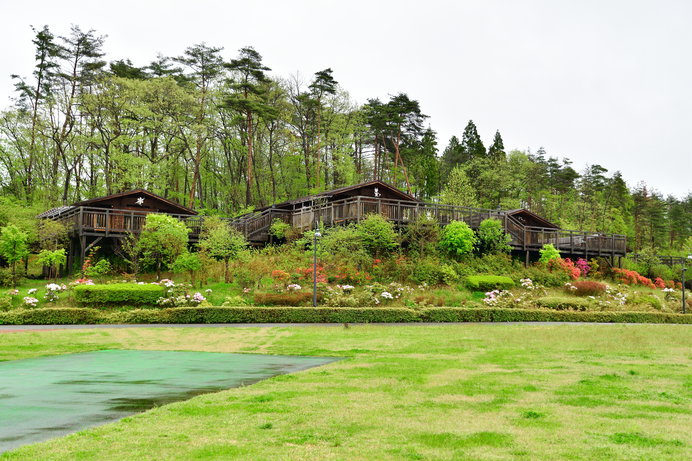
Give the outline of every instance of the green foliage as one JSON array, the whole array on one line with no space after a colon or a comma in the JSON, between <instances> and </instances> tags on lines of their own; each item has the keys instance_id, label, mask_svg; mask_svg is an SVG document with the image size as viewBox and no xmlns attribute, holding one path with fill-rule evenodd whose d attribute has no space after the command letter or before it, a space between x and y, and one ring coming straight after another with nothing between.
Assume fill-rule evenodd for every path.
<instances>
[{"instance_id":1,"label":"green foliage","mask_svg":"<svg viewBox=\"0 0 692 461\"><path fill-rule=\"evenodd\" d=\"M54 250L64 247L68 242L68 232L69 228L67 223L59 221L47 219L39 221L38 230L38 236L41 249Z\"/></svg>"},{"instance_id":2,"label":"green foliage","mask_svg":"<svg viewBox=\"0 0 692 461\"><path fill-rule=\"evenodd\" d=\"M107 275L112 271L112 267L109 261L105 259L102 259L95 263L96 264L91 265L84 270L84 276L88 278L94 278L98 279L103 277Z\"/></svg>"},{"instance_id":3,"label":"green foliage","mask_svg":"<svg viewBox=\"0 0 692 461\"><path fill-rule=\"evenodd\" d=\"M453 267L438 260L434 259L421 259L415 263L411 279L415 282L420 284L424 283L431 286L443 284L446 285L452 285L458 280L458 276Z\"/></svg>"},{"instance_id":4,"label":"green foliage","mask_svg":"<svg viewBox=\"0 0 692 461\"><path fill-rule=\"evenodd\" d=\"M269 235L277 239L282 240L288 239L293 233L292 231L293 229L291 225L280 219L274 218L269 228Z\"/></svg>"},{"instance_id":5,"label":"green foliage","mask_svg":"<svg viewBox=\"0 0 692 461\"><path fill-rule=\"evenodd\" d=\"M408 248L409 252L416 253L421 256L434 254L437 250L439 243L441 232L440 226L435 218L426 214L419 214L416 220L408 224L404 238Z\"/></svg>"},{"instance_id":6,"label":"green foliage","mask_svg":"<svg viewBox=\"0 0 692 461\"><path fill-rule=\"evenodd\" d=\"M444 227L442 233L440 240L439 245L442 250L453 258L458 259L471 253L477 241L477 238L473 230L463 221L454 221Z\"/></svg>"},{"instance_id":7,"label":"green foliage","mask_svg":"<svg viewBox=\"0 0 692 461\"><path fill-rule=\"evenodd\" d=\"M14 309L8 312L0 312L0 324L15 325L87 324L112 323L135 324L177 323L182 324L207 323L375 323L424 322L587 322L610 323L667 323L692 324L692 316L688 315L651 312L582 312L532 309L470 308L439 307L416 310L405 308L274 307L249 307L189 307L158 309L138 309L112 312L88 308L62 308Z\"/></svg>"},{"instance_id":8,"label":"green foliage","mask_svg":"<svg viewBox=\"0 0 692 461\"><path fill-rule=\"evenodd\" d=\"M74 297L77 302L83 304L91 304L107 306L118 305L155 305L156 301L165 295L165 288L159 285L151 284L115 283L116 284L93 285L79 285L74 287Z\"/></svg>"},{"instance_id":9,"label":"green foliage","mask_svg":"<svg viewBox=\"0 0 692 461\"><path fill-rule=\"evenodd\" d=\"M347 226L341 226L325 229L318 244L318 249L321 260L334 260L340 263L365 264L371 259L365 247L361 233L355 225L349 225ZM305 234L305 242L309 242L308 247L312 248L314 232L310 232Z\"/></svg>"},{"instance_id":10,"label":"green foliage","mask_svg":"<svg viewBox=\"0 0 692 461\"><path fill-rule=\"evenodd\" d=\"M508 244L511 240L511 236L505 232L501 221L494 219L486 219L481 222L477 231L478 236L477 249L480 254L489 254L506 253L511 250L511 246Z\"/></svg>"},{"instance_id":11,"label":"green foliage","mask_svg":"<svg viewBox=\"0 0 692 461\"><path fill-rule=\"evenodd\" d=\"M663 309L663 301L659 297L652 294L637 294L628 299L627 303L633 305L642 305L653 308L657 310Z\"/></svg>"},{"instance_id":12,"label":"green foliage","mask_svg":"<svg viewBox=\"0 0 692 461\"><path fill-rule=\"evenodd\" d=\"M202 262L199 254L186 251L177 257L171 267L173 272L178 273L187 272L189 275L190 281L194 286L195 280L195 273L199 271L202 267Z\"/></svg>"},{"instance_id":13,"label":"green foliage","mask_svg":"<svg viewBox=\"0 0 692 461\"><path fill-rule=\"evenodd\" d=\"M159 276L163 267L168 267L174 262L176 258L186 250L190 229L186 227L184 223L173 217L161 214L148 214L144 225L139 237L138 246L142 254L144 263L156 268L157 277Z\"/></svg>"},{"instance_id":14,"label":"green foliage","mask_svg":"<svg viewBox=\"0 0 692 461\"><path fill-rule=\"evenodd\" d=\"M392 223L381 215L374 214L368 216L356 225L356 229L366 250L374 257L380 257L390 253L398 247L397 234Z\"/></svg>"},{"instance_id":15,"label":"green foliage","mask_svg":"<svg viewBox=\"0 0 692 461\"><path fill-rule=\"evenodd\" d=\"M540 256L539 262L546 265L552 260L560 258L560 251L555 248L553 244L544 244L542 248L539 250Z\"/></svg>"},{"instance_id":16,"label":"green foliage","mask_svg":"<svg viewBox=\"0 0 692 461\"><path fill-rule=\"evenodd\" d=\"M29 252L28 247L28 238L26 233L20 230L17 226L11 224L4 227L0 230L0 254L10 265L12 269L12 283L15 287L17 280L16 273L16 263L28 256Z\"/></svg>"},{"instance_id":17,"label":"green foliage","mask_svg":"<svg viewBox=\"0 0 692 461\"><path fill-rule=\"evenodd\" d=\"M57 277L58 273L58 268L66 262L66 254L65 249L61 249L53 250L42 250L39 254L37 260L40 264L49 268L49 272L51 277Z\"/></svg>"},{"instance_id":18,"label":"green foliage","mask_svg":"<svg viewBox=\"0 0 692 461\"><path fill-rule=\"evenodd\" d=\"M240 253L247 247L248 243L244 235L235 229L230 227L223 221L217 218L209 218L205 220L199 245L200 249L210 258L224 262L224 280L229 283L229 273L228 268L230 260L237 258Z\"/></svg>"},{"instance_id":19,"label":"green foliage","mask_svg":"<svg viewBox=\"0 0 692 461\"><path fill-rule=\"evenodd\" d=\"M274 305L283 306L297 306L310 304L312 300L312 293L308 292L289 292L285 293L255 293L253 297L254 304L262 306Z\"/></svg>"},{"instance_id":20,"label":"green foliage","mask_svg":"<svg viewBox=\"0 0 692 461\"><path fill-rule=\"evenodd\" d=\"M428 322L585 322L608 323L673 323L692 324L692 316L685 316L681 314L673 314L646 312L580 312L568 310L563 311L557 310L497 308L457 308L446 307L422 310L420 320Z\"/></svg>"},{"instance_id":21,"label":"green foliage","mask_svg":"<svg viewBox=\"0 0 692 461\"><path fill-rule=\"evenodd\" d=\"M456 166L451 172L447 183L441 194L440 199L442 203L450 205L470 207L478 207L478 202L476 196L476 192L470 182L462 166Z\"/></svg>"},{"instance_id":22,"label":"green foliage","mask_svg":"<svg viewBox=\"0 0 692 461\"><path fill-rule=\"evenodd\" d=\"M535 302L538 306L555 310L567 310L584 311L589 310L591 303L587 300L579 298L569 297L549 296L551 297L546 297L538 298Z\"/></svg>"},{"instance_id":23,"label":"green foliage","mask_svg":"<svg viewBox=\"0 0 692 461\"><path fill-rule=\"evenodd\" d=\"M533 282L546 287L561 287L572 279L563 271L553 271L551 272L536 266L532 266L519 271L520 276L519 276L514 279L530 278Z\"/></svg>"},{"instance_id":24,"label":"green foliage","mask_svg":"<svg viewBox=\"0 0 692 461\"><path fill-rule=\"evenodd\" d=\"M465 276L482 274L503 275L512 275L523 269L521 263L511 258L511 256L506 254L488 254L490 255L476 256L467 258L462 262L455 263L455 270L461 277Z\"/></svg>"},{"instance_id":25,"label":"green foliage","mask_svg":"<svg viewBox=\"0 0 692 461\"><path fill-rule=\"evenodd\" d=\"M466 285L469 290L476 291L489 291L497 289L506 290L515 286L514 282L511 278L504 276L482 275L475 276L468 276L466 279Z\"/></svg>"}]
</instances>

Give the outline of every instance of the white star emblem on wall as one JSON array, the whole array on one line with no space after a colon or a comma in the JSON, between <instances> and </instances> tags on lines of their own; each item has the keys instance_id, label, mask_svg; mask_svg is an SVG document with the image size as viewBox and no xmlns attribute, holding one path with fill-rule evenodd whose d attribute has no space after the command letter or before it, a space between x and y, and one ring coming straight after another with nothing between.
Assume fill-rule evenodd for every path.
<instances>
[{"instance_id":1,"label":"white star emblem on wall","mask_svg":"<svg viewBox=\"0 0 692 461\"><path fill-rule=\"evenodd\" d=\"M145 199L142 197L138 197L136 200L136 204L142 206L143 204Z\"/></svg>"}]
</instances>

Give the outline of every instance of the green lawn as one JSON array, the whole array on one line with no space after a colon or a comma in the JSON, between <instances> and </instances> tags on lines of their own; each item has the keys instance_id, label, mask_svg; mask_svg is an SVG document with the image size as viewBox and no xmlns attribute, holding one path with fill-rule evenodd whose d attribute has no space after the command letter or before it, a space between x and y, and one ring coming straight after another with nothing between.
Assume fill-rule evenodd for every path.
<instances>
[{"instance_id":1,"label":"green lawn","mask_svg":"<svg viewBox=\"0 0 692 461\"><path fill-rule=\"evenodd\" d=\"M0 361L105 348L133 348L339 356L350 357L330 365L168 405L117 422L0 455L0 459L123 460L270 459L365 459L623 459L690 459L692 455L692 328L684 325L469 324L437 326L358 326L344 327L129 329L0 333Z\"/></svg>"}]
</instances>

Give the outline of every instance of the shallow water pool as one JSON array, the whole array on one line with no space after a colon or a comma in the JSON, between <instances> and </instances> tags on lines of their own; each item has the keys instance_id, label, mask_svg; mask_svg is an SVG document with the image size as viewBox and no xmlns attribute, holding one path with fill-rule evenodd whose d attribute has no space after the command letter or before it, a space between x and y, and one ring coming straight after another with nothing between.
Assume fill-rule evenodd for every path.
<instances>
[{"instance_id":1,"label":"shallow water pool","mask_svg":"<svg viewBox=\"0 0 692 461\"><path fill-rule=\"evenodd\" d=\"M110 422L159 405L187 399L196 395L249 384L274 376L298 371L332 362L336 358L171 351L117 350L104 350L91 352L0 362L0 453L19 446L67 434L89 427Z\"/></svg>"}]
</instances>

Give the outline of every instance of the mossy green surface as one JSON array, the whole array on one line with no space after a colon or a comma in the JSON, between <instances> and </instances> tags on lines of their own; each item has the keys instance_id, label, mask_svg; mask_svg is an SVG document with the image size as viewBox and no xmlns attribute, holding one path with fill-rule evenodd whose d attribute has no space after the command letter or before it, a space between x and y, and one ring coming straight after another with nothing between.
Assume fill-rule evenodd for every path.
<instances>
[{"instance_id":1,"label":"mossy green surface","mask_svg":"<svg viewBox=\"0 0 692 461\"><path fill-rule=\"evenodd\" d=\"M160 407L117 422L3 454L0 459L16 460L227 459L326 459L343 460L400 459L605 459L614 460L649 459L688 460L691 450L692 390L690 326L684 325L498 324L388 326L369 325L254 328L146 328L0 333L0 361L86 350L126 348L260 353L346 357L330 365Z\"/></svg>"}]
</instances>

